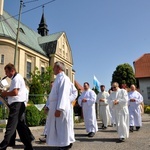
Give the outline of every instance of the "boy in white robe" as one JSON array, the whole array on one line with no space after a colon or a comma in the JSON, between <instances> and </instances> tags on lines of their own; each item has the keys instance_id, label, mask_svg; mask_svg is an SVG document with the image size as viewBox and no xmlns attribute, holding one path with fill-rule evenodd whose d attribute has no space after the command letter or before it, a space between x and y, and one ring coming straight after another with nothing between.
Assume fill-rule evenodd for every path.
<instances>
[{"instance_id":1,"label":"boy in white robe","mask_svg":"<svg viewBox=\"0 0 150 150\"><path fill-rule=\"evenodd\" d=\"M112 84L113 92L110 94L109 99L109 103L111 108L113 108L115 117L116 124L117 130L119 137L119 141L122 142L129 137L129 120L128 103L128 95L126 90L122 89L120 89L118 84L119 83L115 82Z\"/></svg>"},{"instance_id":2,"label":"boy in white robe","mask_svg":"<svg viewBox=\"0 0 150 150\"><path fill-rule=\"evenodd\" d=\"M71 82L68 76L66 76L64 72L65 68L64 64L61 62L56 62L53 69L54 73L56 76L56 78L53 84L53 86L49 95L49 110L48 115L47 130L47 134L46 143L50 146L58 147L59 149L60 150L68 150L69 147L72 142L70 139L70 96L71 86Z\"/></svg>"},{"instance_id":3,"label":"boy in white robe","mask_svg":"<svg viewBox=\"0 0 150 150\"><path fill-rule=\"evenodd\" d=\"M84 84L84 91L78 99L78 102L81 107L82 107L84 120L87 133L88 133L88 137L93 137L98 130L97 122L96 117L95 105L96 99L96 95L94 91L89 88L89 84L90 83L86 82Z\"/></svg>"},{"instance_id":4,"label":"boy in white robe","mask_svg":"<svg viewBox=\"0 0 150 150\"><path fill-rule=\"evenodd\" d=\"M99 103L99 107L100 117L102 121L102 129L105 129L109 126L107 125L111 125L111 116L109 106L107 101L109 96L109 93L105 91L105 86L103 85L100 86L101 92L98 93L97 98L97 103Z\"/></svg>"},{"instance_id":5,"label":"boy in white robe","mask_svg":"<svg viewBox=\"0 0 150 150\"><path fill-rule=\"evenodd\" d=\"M139 130L142 125L141 112L140 106L143 101L143 98L141 94L137 91L136 92L136 88L135 85L131 85L131 90L128 94L129 100L128 104L129 106L130 125L130 131L133 132L134 128L135 125L137 131Z\"/></svg>"}]
</instances>

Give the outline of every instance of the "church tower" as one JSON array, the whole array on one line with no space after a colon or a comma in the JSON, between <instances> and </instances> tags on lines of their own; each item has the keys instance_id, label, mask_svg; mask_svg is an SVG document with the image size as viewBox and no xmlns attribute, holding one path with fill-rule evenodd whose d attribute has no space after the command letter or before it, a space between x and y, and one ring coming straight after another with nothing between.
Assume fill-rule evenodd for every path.
<instances>
[{"instance_id":1,"label":"church tower","mask_svg":"<svg viewBox=\"0 0 150 150\"><path fill-rule=\"evenodd\" d=\"M43 7L43 11L40 23L38 29L37 29L39 34L42 36L47 36L48 34L48 30L49 32L48 27L46 23L46 21L44 15L44 5Z\"/></svg>"}]
</instances>

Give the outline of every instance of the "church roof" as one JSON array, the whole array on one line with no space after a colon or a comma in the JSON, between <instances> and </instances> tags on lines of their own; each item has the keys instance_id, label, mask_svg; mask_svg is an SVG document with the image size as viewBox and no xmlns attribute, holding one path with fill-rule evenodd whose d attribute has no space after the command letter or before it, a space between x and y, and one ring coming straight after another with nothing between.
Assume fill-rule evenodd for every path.
<instances>
[{"instance_id":1,"label":"church roof","mask_svg":"<svg viewBox=\"0 0 150 150\"><path fill-rule=\"evenodd\" d=\"M78 89L76 90L81 90L83 93L84 89L75 79L75 83L74 83L76 88Z\"/></svg>"},{"instance_id":2,"label":"church roof","mask_svg":"<svg viewBox=\"0 0 150 150\"><path fill-rule=\"evenodd\" d=\"M47 54L46 52L41 45L44 44L52 42L57 40L63 32L61 32L53 34L46 36L42 36L32 29L31 29L22 23L20 22L19 42L20 43L45 56L47 56ZM3 37L9 38L15 41L16 40L16 36L18 24L18 20L13 17L5 11L4 10L3 16L0 16L0 36Z\"/></svg>"},{"instance_id":3,"label":"church roof","mask_svg":"<svg viewBox=\"0 0 150 150\"><path fill-rule=\"evenodd\" d=\"M38 37L38 40L39 44L49 43L50 42L57 41L59 38L63 33L64 32L60 32L46 36L40 37Z\"/></svg>"},{"instance_id":4,"label":"church roof","mask_svg":"<svg viewBox=\"0 0 150 150\"><path fill-rule=\"evenodd\" d=\"M147 53L143 55L142 56L133 62L135 70L135 77L138 78L149 78L150 76L150 53Z\"/></svg>"},{"instance_id":5,"label":"church roof","mask_svg":"<svg viewBox=\"0 0 150 150\"><path fill-rule=\"evenodd\" d=\"M20 28L19 39L19 43L20 43L34 50L39 53L44 54L42 55L46 55L46 54L39 45L38 42L38 37L42 36L38 34L38 33L31 29L27 27L27 26L20 22ZM3 16L1 16L0 27L0 36L8 37L9 38L13 40L16 40L16 36L18 25L18 20L13 17L6 12L4 10Z\"/></svg>"}]
</instances>

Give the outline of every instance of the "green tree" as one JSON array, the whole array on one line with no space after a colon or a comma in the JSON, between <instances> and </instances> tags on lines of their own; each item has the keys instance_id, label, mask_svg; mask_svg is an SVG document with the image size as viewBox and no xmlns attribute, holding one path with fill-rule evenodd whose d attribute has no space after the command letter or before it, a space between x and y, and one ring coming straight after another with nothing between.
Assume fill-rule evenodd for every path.
<instances>
[{"instance_id":1,"label":"green tree","mask_svg":"<svg viewBox=\"0 0 150 150\"><path fill-rule=\"evenodd\" d=\"M92 89L96 94L96 96L99 92L96 88L92 88Z\"/></svg>"},{"instance_id":2,"label":"green tree","mask_svg":"<svg viewBox=\"0 0 150 150\"><path fill-rule=\"evenodd\" d=\"M126 84L127 87L130 87L132 83L133 84L136 84L136 81L134 73L132 66L127 63L122 64L117 66L115 71L114 72L112 76L112 82L110 83L117 82L118 82L120 87L121 87L122 84Z\"/></svg>"},{"instance_id":3,"label":"green tree","mask_svg":"<svg viewBox=\"0 0 150 150\"><path fill-rule=\"evenodd\" d=\"M52 69L51 67L47 67L45 71L41 73L38 69L37 66L34 71L30 73L31 77L31 79L29 80L27 80L28 85L30 90L29 95L29 102L32 103L32 102L38 104L44 103L46 97L47 98L46 94L47 95L48 95L50 91L50 84L52 77Z\"/></svg>"}]
</instances>

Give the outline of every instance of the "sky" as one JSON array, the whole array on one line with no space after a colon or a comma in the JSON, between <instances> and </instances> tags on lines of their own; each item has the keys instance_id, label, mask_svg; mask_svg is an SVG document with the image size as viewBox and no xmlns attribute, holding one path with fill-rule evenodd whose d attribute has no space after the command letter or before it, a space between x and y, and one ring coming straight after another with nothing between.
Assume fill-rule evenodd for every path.
<instances>
[{"instance_id":1,"label":"sky","mask_svg":"<svg viewBox=\"0 0 150 150\"><path fill-rule=\"evenodd\" d=\"M75 78L82 86L84 82L89 82L92 89L93 85L93 76L95 75L100 82L100 83L105 85L107 90L110 88L110 84L112 79L112 75L118 65L128 63L133 67L133 62L143 55L145 53L150 53L150 0L34 0L24 0L25 6L22 10L22 13L26 11L44 4L45 3L52 2L44 6L44 13L50 34L62 31L65 31L72 51L74 64L72 68L76 71ZM21 22L28 26L30 28L36 31L40 22L42 13L42 6L26 13L21 14ZM19 11L20 0L5 0L4 9L13 16L17 15Z\"/></svg>"}]
</instances>

